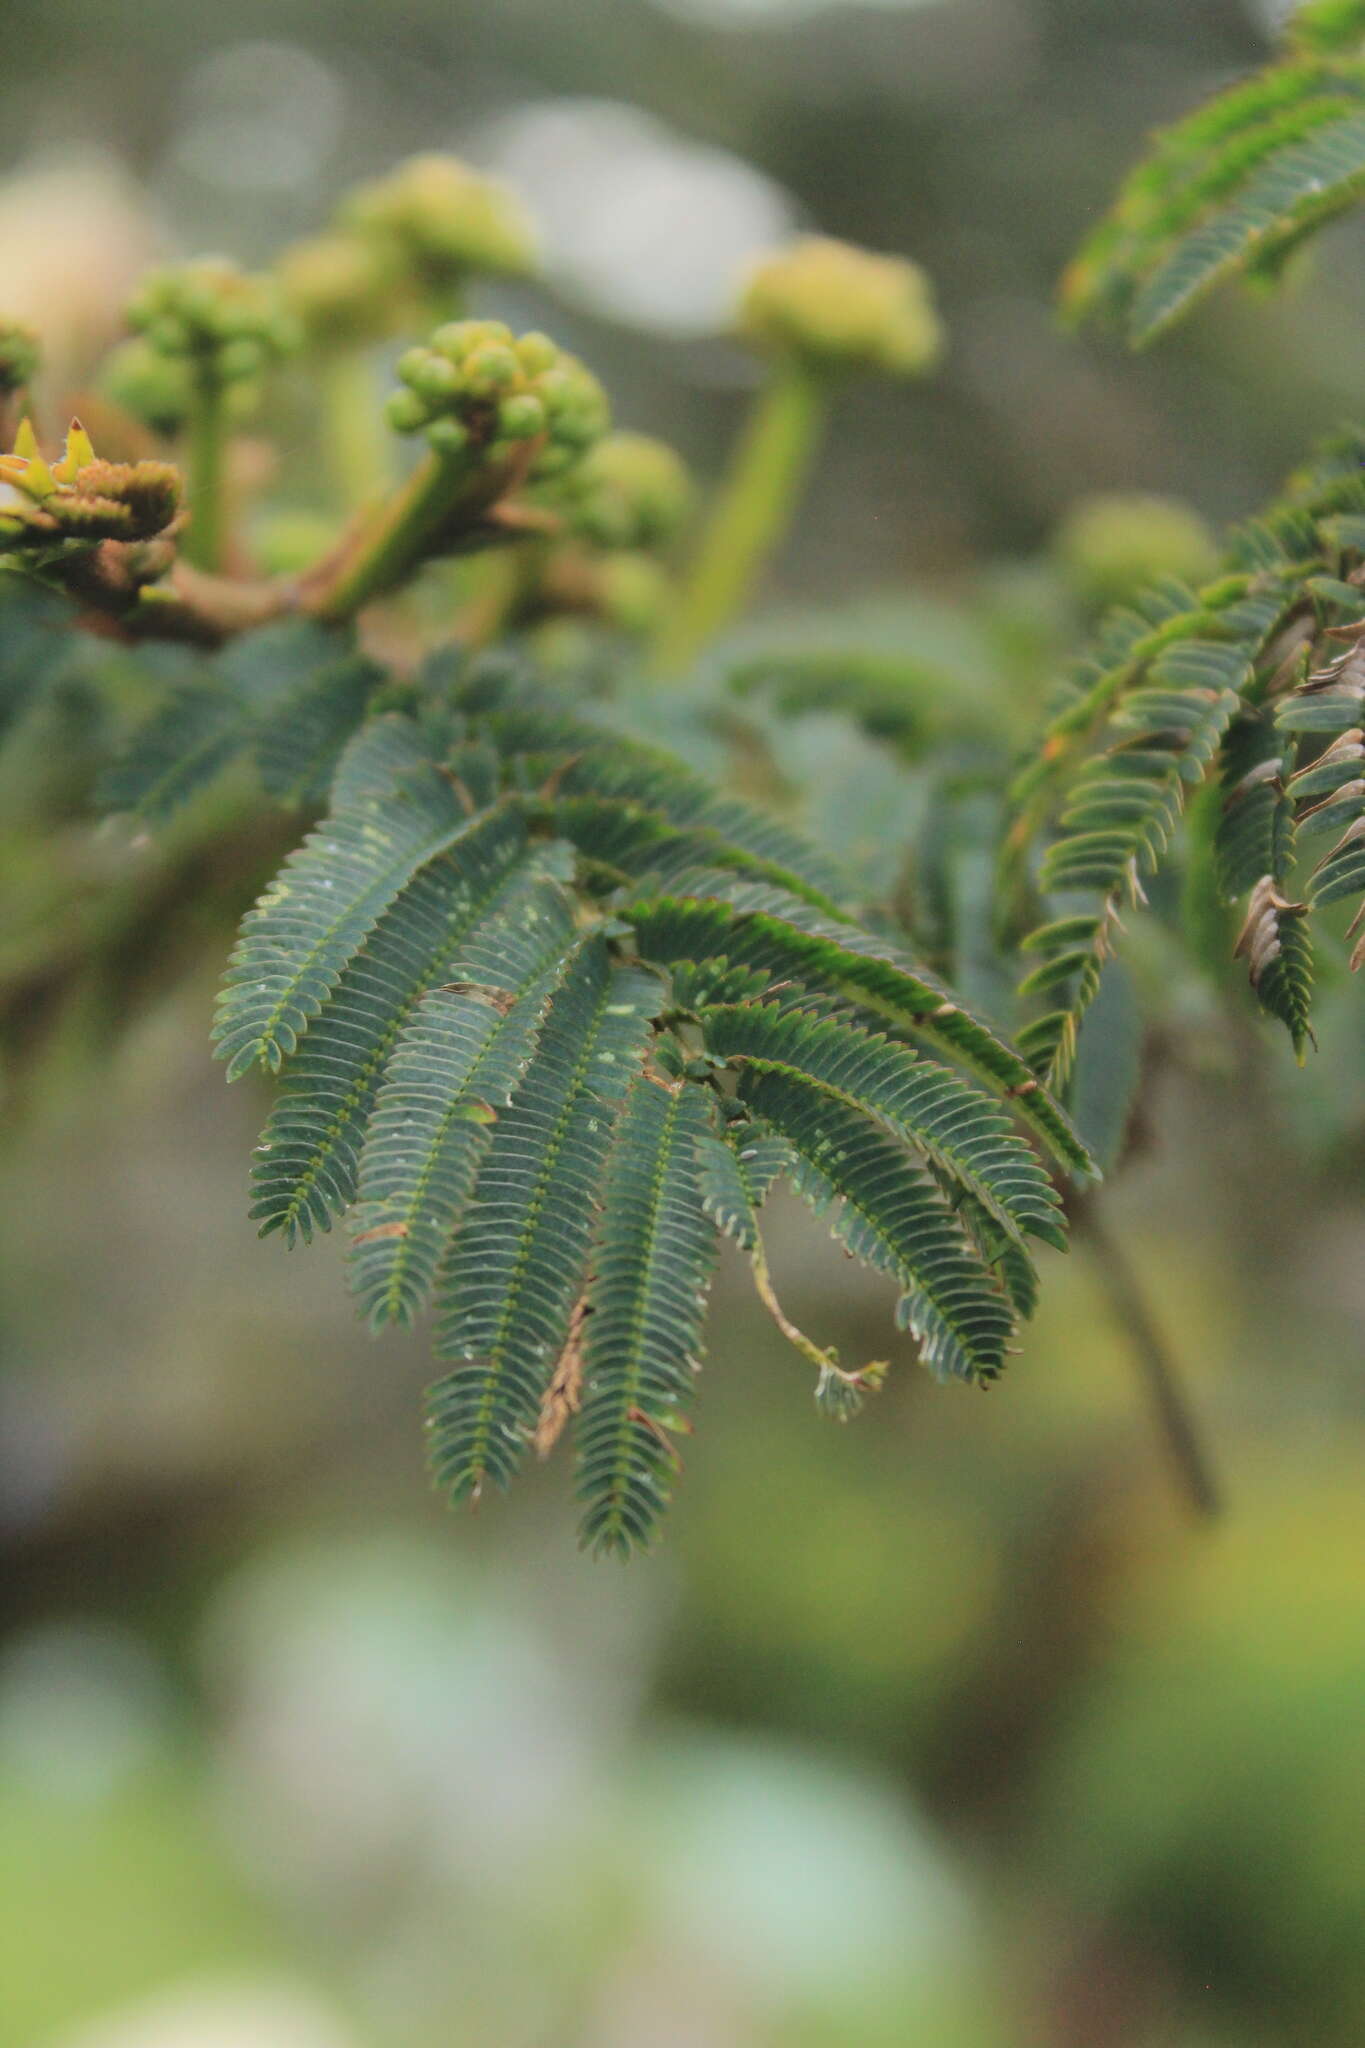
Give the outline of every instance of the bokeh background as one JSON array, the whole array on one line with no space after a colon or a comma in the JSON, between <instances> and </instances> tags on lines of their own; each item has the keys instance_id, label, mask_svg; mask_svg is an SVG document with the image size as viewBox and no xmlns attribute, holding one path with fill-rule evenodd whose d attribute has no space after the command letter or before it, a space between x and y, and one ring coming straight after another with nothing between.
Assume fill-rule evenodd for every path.
<instances>
[{"instance_id":1,"label":"bokeh background","mask_svg":"<svg viewBox=\"0 0 1365 2048\"><path fill-rule=\"evenodd\" d=\"M160 976L155 933L137 1016L6 1101L0 1159L0 2043L5 2048L438 2048L1352 2048L1365 2037L1365 1262L1365 1022L1301 1077L1255 1028L1233 1037L1198 991L1158 1045L1139 1148L1105 1208L1183 1365L1227 1495L1217 1526L1194 1523L1172 1485L1114 1309L1085 1250L1049 1264L1043 1308L1011 1376L986 1401L904 1367L854 1426L826 1425L735 1266L722 1271L699 1427L663 1554L618 1571L576 1555L565 1478L552 1469L474 1518L449 1518L425 1488L417 1423L422 1345L369 1342L349 1319L333 1243L293 1257L254 1241L242 1189L264 1099L224 1088L203 1047L222 934L211 914ZM1310 440L1359 403L1365 237L1347 228L1283 298L1225 297L1148 359L1056 330L1054 277L1148 130L1262 57L1277 9L1266 0L505 0L5 0L0 12L0 302L49 330L57 385L78 385L148 253L214 247L253 262L322 221L341 187L419 148L453 148L513 178L543 225L548 282L485 299L489 310L550 326L604 373L624 423L662 431L712 474L744 403L747 366L723 337L724 308L745 255L803 224L915 255L937 278L953 349L931 387L851 393L769 601L893 608L898 625L972 689L1043 685L1077 619L1051 539L1079 495L1134 486L1184 496L1215 521L1250 510ZM788 1210L774 1241L791 1311L856 1354L882 1351L887 1302ZM896 830L895 769L834 747L818 720L790 742L829 769L820 798Z\"/></svg>"}]
</instances>

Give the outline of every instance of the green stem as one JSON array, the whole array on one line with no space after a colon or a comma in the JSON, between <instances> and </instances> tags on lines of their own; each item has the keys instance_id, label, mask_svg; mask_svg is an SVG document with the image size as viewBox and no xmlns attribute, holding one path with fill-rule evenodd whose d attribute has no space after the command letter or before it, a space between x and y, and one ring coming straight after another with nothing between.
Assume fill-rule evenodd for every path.
<instances>
[{"instance_id":1,"label":"green stem","mask_svg":"<svg viewBox=\"0 0 1365 2048\"><path fill-rule=\"evenodd\" d=\"M685 670L709 640L737 615L789 526L824 421L826 382L811 370L794 363L780 363L759 395L702 538L695 562L658 646L658 667L667 673Z\"/></svg>"},{"instance_id":2,"label":"green stem","mask_svg":"<svg viewBox=\"0 0 1365 2048\"><path fill-rule=\"evenodd\" d=\"M224 388L211 363L203 362L195 366L193 399L188 425L187 468L187 491L190 519L183 543L182 553L195 568L210 572L221 569L226 524L224 499L227 439Z\"/></svg>"},{"instance_id":3,"label":"green stem","mask_svg":"<svg viewBox=\"0 0 1365 2048\"><path fill-rule=\"evenodd\" d=\"M443 529L465 510L473 511L496 496L502 478L493 479L466 455L444 458L428 452L408 480L381 509L335 573L304 599L308 609L318 618L335 623L350 619L368 603L397 587L438 548Z\"/></svg>"},{"instance_id":4,"label":"green stem","mask_svg":"<svg viewBox=\"0 0 1365 2048\"><path fill-rule=\"evenodd\" d=\"M337 485L347 510L355 511L383 495L391 483L388 439L383 426L381 405L371 362L363 351L345 349L330 356L322 366L322 391L326 423L326 438Z\"/></svg>"}]
</instances>

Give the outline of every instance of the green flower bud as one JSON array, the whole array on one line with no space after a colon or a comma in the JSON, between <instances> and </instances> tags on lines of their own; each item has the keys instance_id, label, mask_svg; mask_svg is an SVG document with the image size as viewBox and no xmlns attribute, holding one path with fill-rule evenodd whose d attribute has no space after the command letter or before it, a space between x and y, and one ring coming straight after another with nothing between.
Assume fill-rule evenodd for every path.
<instances>
[{"instance_id":1,"label":"green flower bud","mask_svg":"<svg viewBox=\"0 0 1365 2048\"><path fill-rule=\"evenodd\" d=\"M442 417L432 422L427 429L426 438L433 452L444 459L451 459L464 453L469 445L470 437L466 429L453 417Z\"/></svg>"},{"instance_id":2,"label":"green flower bud","mask_svg":"<svg viewBox=\"0 0 1365 2048\"><path fill-rule=\"evenodd\" d=\"M559 349L549 336L537 330L532 330L519 338L515 343L515 349L524 371L531 377L552 368L559 358Z\"/></svg>"},{"instance_id":3,"label":"green flower bud","mask_svg":"<svg viewBox=\"0 0 1365 2048\"><path fill-rule=\"evenodd\" d=\"M1134 493L1095 494L1078 502L1064 520L1054 539L1054 551L1066 577L1086 601L1099 605L1115 602L1166 576L1195 584L1208 580L1217 571L1218 551L1209 527L1194 510L1172 498Z\"/></svg>"},{"instance_id":4,"label":"green flower bud","mask_svg":"<svg viewBox=\"0 0 1365 2048\"><path fill-rule=\"evenodd\" d=\"M406 351L397 368L407 388L391 397L386 411L390 424L403 433L426 427L431 446L449 454L475 445L490 464L511 460L524 443L544 436L544 446L537 448L530 473L535 479L557 474L569 467L607 429L608 411L605 396L595 377L579 362L539 335L517 341L501 322L453 322L436 329L429 347Z\"/></svg>"},{"instance_id":5,"label":"green flower bud","mask_svg":"<svg viewBox=\"0 0 1365 2048\"><path fill-rule=\"evenodd\" d=\"M172 436L182 429L192 403L191 375L185 361L167 356L140 337L122 344L107 358L100 375L100 389L111 402L159 435Z\"/></svg>"},{"instance_id":6,"label":"green flower bud","mask_svg":"<svg viewBox=\"0 0 1365 2048\"><path fill-rule=\"evenodd\" d=\"M688 518L693 502L692 482L682 459L665 443L644 435L616 431L598 442L576 467L563 509L571 525L596 546L608 549L647 549L660 547L673 538Z\"/></svg>"},{"instance_id":7,"label":"green flower bud","mask_svg":"<svg viewBox=\"0 0 1365 2048\"><path fill-rule=\"evenodd\" d=\"M241 382L257 376L262 366L262 355L259 345L252 339L244 337L226 342L217 354L218 374L224 382Z\"/></svg>"},{"instance_id":8,"label":"green flower bud","mask_svg":"<svg viewBox=\"0 0 1365 2048\"><path fill-rule=\"evenodd\" d=\"M398 365L400 378L431 408L438 407L462 389L461 371L449 359L431 349L408 350Z\"/></svg>"},{"instance_id":9,"label":"green flower bud","mask_svg":"<svg viewBox=\"0 0 1365 2048\"><path fill-rule=\"evenodd\" d=\"M497 422L499 435L514 441L530 439L545 430L547 417L543 401L536 395L530 392L503 400L499 408Z\"/></svg>"},{"instance_id":10,"label":"green flower bud","mask_svg":"<svg viewBox=\"0 0 1365 2048\"><path fill-rule=\"evenodd\" d=\"M601 561L599 575L599 605L604 619L624 632L643 636L651 633L664 615L672 594L670 579L657 562L645 554L626 552L607 557Z\"/></svg>"},{"instance_id":11,"label":"green flower bud","mask_svg":"<svg viewBox=\"0 0 1365 2048\"><path fill-rule=\"evenodd\" d=\"M767 353L793 356L813 368L828 372L870 368L898 376L920 375L932 368L942 351L943 335L927 275L907 259L874 254L828 237L806 237L761 262L754 270L741 299L738 322L741 335Z\"/></svg>"},{"instance_id":12,"label":"green flower bud","mask_svg":"<svg viewBox=\"0 0 1365 2048\"><path fill-rule=\"evenodd\" d=\"M209 366L225 381L246 379L297 344L298 331L274 278L247 274L226 259L209 258L153 272L143 281L128 310L129 323L159 353L173 357L190 356Z\"/></svg>"},{"instance_id":13,"label":"green flower bud","mask_svg":"<svg viewBox=\"0 0 1365 2048\"><path fill-rule=\"evenodd\" d=\"M313 347L323 349L343 348L381 338L391 328L395 279L394 266L374 240L335 231L293 245L277 261L276 274L284 303Z\"/></svg>"},{"instance_id":14,"label":"green flower bud","mask_svg":"<svg viewBox=\"0 0 1365 2048\"><path fill-rule=\"evenodd\" d=\"M431 413L426 403L412 390L394 392L385 403L385 416L388 424L397 432L408 433L417 431L429 421Z\"/></svg>"},{"instance_id":15,"label":"green flower bud","mask_svg":"<svg viewBox=\"0 0 1365 2048\"><path fill-rule=\"evenodd\" d=\"M499 184L452 157L432 154L414 157L383 178L358 188L341 211L343 224L393 250L416 274L419 284L436 292L456 287L474 273L524 275L534 267L534 236L519 202Z\"/></svg>"},{"instance_id":16,"label":"green flower bud","mask_svg":"<svg viewBox=\"0 0 1365 2048\"><path fill-rule=\"evenodd\" d=\"M492 341L479 347L466 357L461 367L466 388L476 396L489 396L511 390L522 374L517 357L513 349Z\"/></svg>"},{"instance_id":17,"label":"green flower bud","mask_svg":"<svg viewBox=\"0 0 1365 2048\"><path fill-rule=\"evenodd\" d=\"M27 328L0 321L0 398L4 398L24 389L32 382L39 366L40 352L36 338Z\"/></svg>"}]
</instances>

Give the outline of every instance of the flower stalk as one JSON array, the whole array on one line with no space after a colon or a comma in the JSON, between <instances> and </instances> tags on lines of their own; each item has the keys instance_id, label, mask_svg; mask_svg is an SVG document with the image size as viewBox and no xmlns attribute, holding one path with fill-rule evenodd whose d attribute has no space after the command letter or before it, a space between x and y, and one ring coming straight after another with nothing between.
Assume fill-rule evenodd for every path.
<instances>
[{"instance_id":1,"label":"flower stalk","mask_svg":"<svg viewBox=\"0 0 1365 2048\"><path fill-rule=\"evenodd\" d=\"M821 434L827 408L826 378L796 359L777 362L757 400L703 534L693 565L658 644L658 665L665 673L681 672L742 609L787 532Z\"/></svg>"}]
</instances>

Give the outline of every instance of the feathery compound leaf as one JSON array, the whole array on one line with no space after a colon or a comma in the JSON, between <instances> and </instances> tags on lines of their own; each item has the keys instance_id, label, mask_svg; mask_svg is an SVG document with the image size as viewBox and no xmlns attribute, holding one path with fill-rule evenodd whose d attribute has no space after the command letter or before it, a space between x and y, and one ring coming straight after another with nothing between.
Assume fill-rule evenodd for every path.
<instances>
[{"instance_id":1,"label":"feathery compound leaf","mask_svg":"<svg viewBox=\"0 0 1365 2048\"><path fill-rule=\"evenodd\" d=\"M950 673L906 655L869 649L830 650L817 648L779 651L755 657L735 667L728 678L729 689L742 698L762 694L786 715L823 711L837 712L854 720L869 737L891 743L907 760L921 756L940 718L936 710L951 696L956 684Z\"/></svg>"},{"instance_id":2,"label":"feathery compound leaf","mask_svg":"<svg viewBox=\"0 0 1365 2048\"><path fill-rule=\"evenodd\" d=\"M381 672L355 650L350 636L303 620L287 620L246 635L210 662L199 661L131 738L103 776L97 798L103 808L131 812L161 824L251 747L267 794L290 802L320 802L343 744L359 722Z\"/></svg>"},{"instance_id":3,"label":"feathery compound leaf","mask_svg":"<svg viewBox=\"0 0 1365 2048\"><path fill-rule=\"evenodd\" d=\"M1309 1024L1312 978L1312 946L1307 920L1308 904L1291 902L1280 893L1272 876L1265 876L1253 890L1245 922L1235 948L1235 957L1246 956L1252 986L1264 1009L1286 1025L1300 1061L1311 1033Z\"/></svg>"},{"instance_id":4,"label":"feathery compound leaf","mask_svg":"<svg viewBox=\"0 0 1365 2048\"><path fill-rule=\"evenodd\" d=\"M1365 112L1333 121L1305 139L1293 141L1268 158L1246 185L1237 201L1199 226L1171 252L1138 294L1131 315L1132 338L1142 346L1170 327L1199 298L1230 273L1265 258L1276 241L1298 231L1323 224L1352 205L1365 185Z\"/></svg>"},{"instance_id":5,"label":"feathery compound leaf","mask_svg":"<svg viewBox=\"0 0 1365 2048\"><path fill-rule=\"evenodd\" d=\"M525 756L532 775L551 778L555 795L589 797L629 802L653 812L674 829L712 834L763 867L781 872L793 892L830 909L846 885L836 866L797 832L741 800L718 793L710 783L662 750L605 731L580 718L549 711L502 711L485 721L495 743L508 756Z\"/></svg>"},{"instance_id":6,"label":"feathery compound leaf","mask_svg":"<svg viewBox=\"0 0 1365 2048\"><path fill-rule=\"evenodd\" d=\"M633 924L642 955L668 964L724 957L734 964L765 969L774 981L794 978L823 994L836 995L874 1012L892 1027L929 1039L1011 1098L1012 1108L1070 1171L1091 1175L1094 1165L1067 1118L1017 1052L953 999L947 988L890 941L841 921L822 919L805 904L773 890L745 884L733 887L724 876L714 878L704 897L661 897L627 906L623 913Z\"/></svg>"},{"instance_id":7,"label":"feathery compound leaf","mask_svg":"<svg viewBox=\"0 0 1365 2048\"><path fill-rule=\"evenodd\" d=\"M443 756L443 736L401 712L389 712L366 722L344 747L338 761L330 791L330 810L336 813L360 807L370 800L384 797L408 773L420 767L434 767Z\"/></svg>"},{"instance_id":8,"label":"feathery compound leaf","mask_svg":"<svg viewBox=\"0 0 1365 2048\"><path fill-rule=\"evenodd\" d=\"M419 871L340 978L334 994L284 1070L273 1110L258 1148L252 1213L263 1235L279 1230L288 1242L328 1228L354 1198L361 1146L385 1062L419 999L432 985L458 978L459 951L482 920L499 918L530 877L548 870L549 854L528 852L524 827L514 812L499 808L478 822L453 853L442 855ZM563 859L549 870L567 882L570 864Z\"/></svg>"},{"instance_id":9,"label":"feathery compound leaf","mask_svg":"<svg viewBox=\"0 0 1365 2048\"><path fill-rule=\"evenodd\" d=\"M1066 1241L1059 1200L1042 1165L997 1104L959 1076L906 1047L831 1018L821 1019L770 1003L708 1008L701 1013L708 1049L730 1062L762 1071L783 1072L814 1081L916 1145L980 1201L1010 1236L1033 1233L1064 1249Z\"/></svg>"},{"instance_id":10,"label":"feathery compound leaf","mask_svg":"<svg viewBox=\"0 0 1365 2048\"><path fill-rule=\"evenodd\" d=\"M783 1139L763 1135L748 1123L727 1126L720 1137L707 1135L699 1140L700 1189L704 1208L721 1232L742 1250L751 1254L759 1248L758 1212L776 1180L793 1166L793 1154Z\"/></svg>"},{"instance_id":11,"label":"feathery compound leaf","mask_svg":"<svg viewBox=\"0 0 1365 2048\"><path fill-rule=\"evenodd\" d=\"M1087 241L1063 280L1063 307L1075 320L1103 312L1124 317L1139 344L1166 327L1217 281L1233 270L1272 275L1305 234L1342 211L1357 194L1365 164L1365 66L1359 29L1348 19L1354 0L1329 1L1318 20L1311 8L1290 26L1290 55L1238 84L1157 137L1149 156L1126 180L1109 215Z\"/></svg>"},{"instance_id":12,"label":"feathery compound leaf","mask_svg":"<svg viewBox=\"0 0 1365 2048\"><path fill-rule=\"evenodd\" d=\"M1163 645L1149 666L1137 668L1138 684L1117 693L1101 736L1109 745L1083 762L1072 781L1058 836L1044 854L1039 879L1043 890L1069 896L1094 893L1099 905L1046 922L1023 942L1043 959L1021 983L1020 993L1059 996L1060 1004L1021 1030L1018 1042L1040 1076L1056 1088L1065 1085L1075 1060L1080 1022L1097 994L1124 901L1142 902L1141 878L1160 867L1190 788L1204 776L1241 706L1241 695L1253 676L1247 641L1195 639ZM1252 633L1262 631L1258 613Z\"/></svg>"},{"instance_id":13,"label":"feathery compound leaf","mask_svg":"<svg viewBox=\"0 0 1365 2048\"><path fill-rule=\"evenodd\" d=\"M1284 748L1271 709L1248 710L1233 721L1224 740L1220 773L1223 808L1215 839L1215 856L1219 889L1227 902L1239 901L1264 876L1283 879L1292 863L1294 846L1293 810L1286 797L1284 783Z\"/></svg>"},{"instance_id":14,"label":"feathery compound leaf","mask_svg":"<svg viewBox=\"0 0 1365 2048\"><path fill-rule=\"evenodd\" d=\"M1301 0L1284 27L1291 44L1306 51L1327 55L1357 53L1365 42L1365 0Z\"/></svg>"},{"instance_id":15,"label":"feathery compound leaf","mask_svg":"<svg viewBox=\"0 0 1365 2048\"><path fill-rule=\"evenodd\" d=\"M423 865L474 828L449 779L430 768L417 768L393 786L385 796L371 796L332 816L305 839L246 918L226 975L215 1026L218 1056L228 1061L228 1078L235 1079L255 1063L277 1071L332 993L340 977L385 912Z\"/></svg>"},{"instance_id":16,"label":"feathery compound leaf","mask_svg":"<svg viewBox=\"0 0 1365 2048\"><path fill-rule=\"evenodd\" d=\"M0 734L18 720L47 687L66 662L70 650L72 615L68 600L0 568Z\"/></svg>"},{"instance_id":17,"label":"feathery compound leaf","mask_svg":"<svg viewBox=\"0 0 1365 2048\"><path fill-rule=\"evenodd\" d=\"M204 789L245 749L251 737L252 714L242 700L209 676L177 689L132 735L101 777L95 797L102 810L133 813L154 824L163 824Z\"/></svg>"},{"instance_id":18,"label":"feathery compound leaf","mask_svg":"<svg viewBox=\"0 0 1365 2048\"><path fill-rule=\"evenodd\" d=\"M529 814L578 848L590 873L599 870L609 885L647 882L659 889L677 889L692 877L719 868L788 886L794 881L787 871L732 845L713 829L699 826L685 829L672 827L661 813L625 798L558 796L529 802Z\"/></svg>"},{"instance_id":19,"label":"feathery compound leaf","mask_svg":"<svg viewBox=\"0 0 1365 2048\"><path fill-rule=\"evenodd\" d=\"M322 803L343 750L363 718L367 705L382 675L366 658L353 654L320 666L262 716L255 737L256 759L263 789L278 801L301 805Z\"/></svg>"},{"instance_id":20,"label":"feathery compound leaf","mask_svg":"<svg viewBox=\"0 0 1365 2048\"><path fill-rule=\"evenodd\" d=\"M657 977L633 968L612 967L603 941L592 938L575 958L546 1018L533 1064L514 1099L494 1127L467 1217L451 1246L439 1277L437 1356L462 1362L429 1395L430 1458L437 1482L455 1501L477 1496L487 1483L505 1488L524 1455L558 1362L575 1336L572 1318L587 1281L588 1257L615 1117L631 1081L639 1072L663 990Z\"/></svg>"},{"instance_id":21,"label":"feathery compound leaf","mask_svg":"<svg viewBox=\"0 0 1365 2048\"><path fill-rule=\"evenodd\" d=\"M706 1295L715 1258L717 1232L703 1205L697 1142L713 1128L714 1104L708 1092L689 1082L666 1087L645 1074L635 1081L622 1112L608 1163L602 1219L593 1258L582 1409L577 1432L577 1491L585 1506L580 1526L583 1543L599 1552L625 1553L648 1543L668 1503L677 1459L668 1439L682 1424L698 1366Z\"/></svg>"},{"instance_id":22,"label":"feathery compound leaf","mask_svg":"<svg viewBox=\"0 0 1365 2048\"><path fill-rule=\"evenodd\" d=\"M518 883L498 913L475 926L452 961L453 983L424 994L401 1034L378 1093L363 1149L350 1265L352 1287L372 1325L410 1322L423 1306L443 1251L465 1207L496 1115L509 1104L534 1051L549 1000L563 978L574 930L574 903L558 881L542 875Z\"/></svg>"},{"instance_id":23,"label":"feathery compound leaf","mask_svg":"<svg viewBox=\"0 0 1365 2048\"><path fill-rule=\"evenodd\" d=\"M821 1212L837 1202L831 1226L855 1257L895 1278L904 1291L900 1314L919 1337L926 1363L939 1373L984 1380L999 1374L1014 1327L1013 1308L930 1174L918 1165L908 1150L859 1111L814 1084L785 1073L745 1078L742 1094L756 1115L775 1128L800 1156L797 1187Z\"/></svg>"}]
</instances>

